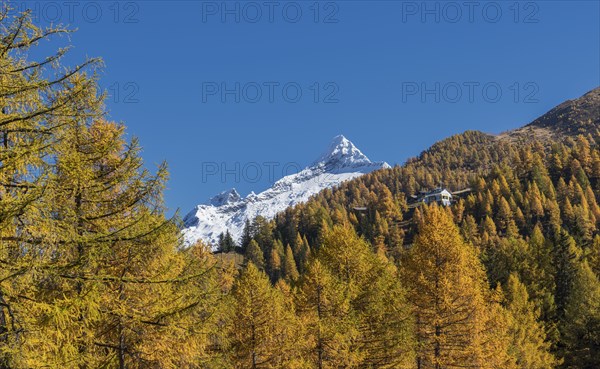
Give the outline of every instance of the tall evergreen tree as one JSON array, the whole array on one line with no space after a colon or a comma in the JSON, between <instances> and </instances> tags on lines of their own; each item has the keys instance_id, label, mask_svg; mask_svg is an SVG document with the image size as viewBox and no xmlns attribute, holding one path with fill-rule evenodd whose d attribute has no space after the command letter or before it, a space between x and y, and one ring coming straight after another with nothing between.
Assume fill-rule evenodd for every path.
<instances>
[{"instance_id":1,"label":"tall evergreen tree","mask_svg":"<svg viewBox=\"0 0 600 369\"><path fill-rule=\"evenodd\" d=\"M237 246L230 233L228 229L225 233L221 233L219 236L218 247L218 251L223 253L227 253L231 252L236 251Z\"/></svg>"},{"instance_id":2,"label":"tall evergreen tree","mask_svg":"<svg viewBox=\"0 0 600 369\"><path fill-rule=\"evenodd\" d=\"M253 237L252 225L249 219L246 219L243 231L241 240L240 241L240 246L243 254L244 253L245 253L248 246Z\"/></svg>"},{"instance_id":3,"label":"tall evergreen tree","mask_svg":"<svg viewBox=\"0 0 600 369\"><path fill-rule=\"evenodd\" d=\"M555 299L557 311L557 315L559 319L563 319L567 303L569 300L575 278L577 261L581 254L580 250L571 236L566 231L561 230L555 240L553 254L553 264L555 272Z\"/></svg>"},{"instance_id":4,"label":"tall evergreen tree","mask_svg":"<svg viewBox=\"0 0 600 369\"><path fill-rule=\"evenodd\" d=\"M547 340L544 326L538 321L539 317L539 312L529 298L525 285L520 282L516 274L511 274L505 286L506 306L509 316L509 335L512 340L509 351L511 355L515 358L517 367L524 369L550 369L555 367L559 363L550 351L551 345Z\"/></svg>"},{"instance_id":5,"label":"tall evergreen tree","mask_svg":"<svg viewBox=\"0 0 600 369\"><path fill-rule=\"evenodd\" d=\"M235 303L236 317L233 321L231 341L234 367L241 368L290 368L297 367L301 362L298 340L299 329L294 312L289 310L290 305L285 303L285 296L278 290L272 287L267 276L259 270L253 263L249 263L239 279L235 284L232 292Z\"/></svg>"},{"instance_id":6,"label":"tall evergreen tree","mask_svg":"<svg viewBox=\"0 0 600 369\"><path fill-rule=\"evenodd\" d=\"M298 279L299 275L297 268L296 262L290 245L287 245L285 252L285 256L283 264L283 273L287 281L295 281Z\"/></svg>"},{"instance_id":7,"label":"tall evergreen tree","mask_svg":"<svg viewBox=\"0 0 600 369\"><path fill-rule=\"evenodd\" d=\"M565 359L564 368L573 368L590 369L600 367L600 282L585 260L577 265L573 281L570 297L565 307L564 319L561 323L562 343L562 351Z\"/></svg>"},{"instance_id":8,"label":"tall evergreen tree","mask_svg":"<svg viewBox=\"0 0 600 369\"><path fill-rule=\"evenodd\" d=\"M70 33L66 29L59 27L40 28L33 23L31 12L17 13L6 4L2 4L0 11L0 164L0 257L2 261L0 272L0 368L7 368L28 365L27 350L22 349L22 343L35 341L27 332L37 332L31 313L35 305L32 286L41 279L41 272L52 267L53 260L43 247L44 240L53 235L37 225L40 215L37 203L44 194L52 164L46 160L51 153L51 147L57 140L57 132L64 124L64 117L74 113L80 117L86 111L98 114L98 99L85 99L87 86L94 85L93 79L82 77L82 71L95 69L100 61L92 58L72 68L65 68L59 64L68 49L61 49L44 57L44 51L36 51L36 47L40 42L49 40L55 36ZM70 83L77 77L84 81L77 84Z\"/></svg>"},{"instance_id":9,"label":"tall evergreen tree","mask_svg":"<svg viewBox=\"0 0 600 369\"><path fill-rule=\"evenodd\" d=\"M251 240L246 250L245 255L245 263L247 264L251 262L260 270L265 271L265 260L263 252L255 240Z\"/></svg>"},{"instance_id":10,"label":"tall evergreen tree","mask_svg":"<svg viewBox=\"0 0 600 369\"><path fill-rule=\"evenodd\" d=\"M17 15L12 24L10 12L4 9L0 16L0 55L0 94L2 138L0 178L2 182L0 216L3 267L0 291L0 366L14 368L58 367L62 368L125 367L186 367L196 360L183 346L173 344L184 337L191 321L184 318L186 312L199 312L181 283L200 280L203 274L199 268L192 275L185 267L184 259L176 252L178 231L174 222L164 218L162 200L166 169L163 165L154 176L144 170L136 140L125 142L123 126L103 121L103 97L94 78L83 73L83 69L96 63L92 60L72 69L63 69L59 63L64 50L39 62L29 59L28 50L40 41L66 31L56 28L42 30L32 24L28 13ZM188 337L189 347L200 348L203 336Z\"/></svg>"},{"instance_id":11,"label":"tall evergreen tree","mask_svg":"<svg viewBox=\"0 0 600 369\"><path fill-rule=\"evenodd\" d=\"M311 351L312 357L316 365L321 368L329 368L341 364L351 367L372 366L386 368L410 367L412 363L413 343L411 326L412 322L404 291L399 282L394 266L374 254L369 245L347 226L335 226L330 230L324 232L321 247L315 261L310 265L308 274L300 285L300 310L307 321L314 345Z\"/></svg>"},{"instance_id":12,"label":"tall evergreen tree","mask_svg":"<svg viewBox=\"0 0 600 369\"><path fill-rule=\"evenodd\" d=\"M475 368L509 368L514 367L513 359L508 355L509 339L507 335L507 323L505 315L489 289L485 273L474 248L462 240L450 214L444 209L433 206L426 209L417 237L406 262L404 279L410 287L409 294L411 303L414 304L418 344L417 357L417 368L433 368L460 367L466 363Z\"/></svg>"},{"instance_id":13,"label":"tall evergreen tree","mask_svg":"<svg viewBox=\"0 0 600 369\"><path fill-rule=\"evenodd\" d=\"M600 235L595 236L593 243L590 246L586 253L586 259L588 260L588 264L600 279Z\"/></svg>"},{"instance_id":14,"label":"tall evergreen tree","mask_svg":"<svg viewBox=\"0 0 600 369\"><path fill-rule=\"evenodd\" d=\"M123 126L103 121L74 120L66 125L60 140L55 147L56 169L51 178L42 203L43 215L38 225L54 235L44 243L51 248L57 266L40 280L37 300L61 309L40 312L38 319L41 334L50 334L55 345L46 345L47 350L60 350L60 355L51 355L52 360L65 360L67 351L76 350L77 356L70 364L54 362L57 366L77 365L84 368L105 365L121 368L159 363L166 365L170 357L154 357L169 336L167 318L185 307L177 303L182 300L175 293L175 286L179 281L180 262L177 253L177 228L174 222L164 219L161 194L167 170L162 166L154 177L143 169L138 147L135 141L128 145L123 138ZM46 351L38 349L31 354L47 355ZM154 339L159 331L163 334L162 341ZM66 325L58 334L60 324Z\"/></svg>"},{"instance_id":15,"label":"tall evergreen tree","mask_svg":"<svg viewBox=\"0 0 600 369\"><path fill-rule=\"evenodd\" d=\"M352 318L348 312L348 306L344 298L342 290L335 279L319 260L315 260L309 264L301 282L298 294L298 310L302 324L306 326L307 341L308 345L306 355L312 367L320 369L329 368L335 368L340 366L352 367L357 365L357 355L350 348L352 342L358 334L352 325Z\"/></svg>"}]
</instances>

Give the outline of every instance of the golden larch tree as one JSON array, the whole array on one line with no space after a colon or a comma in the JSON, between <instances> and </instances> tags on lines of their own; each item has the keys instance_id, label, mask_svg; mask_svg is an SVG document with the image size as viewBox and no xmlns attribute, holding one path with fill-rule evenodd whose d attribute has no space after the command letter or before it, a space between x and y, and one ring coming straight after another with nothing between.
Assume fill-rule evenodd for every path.
<instances>
[{"instance_id":1,"label":"golden larch tree","mask_svg":"<svg viewBox=\"0 0 600 369\"><path fill-rule=\"evenodd\" d=\"M490 368L505 369L514 367L514 363L508 353L509 341L507 333L508 326L506 315L489 287L484 270L474 247L465 243L462 239L449 210L433 205L426 209L419 226L419 230L403 268L403 276L409 288L409 300L413 304L416 321L417 349L417 367L421 369L432 368L437 369L469 366L473 368L485 369Z\"/></svg>"}]
</instances>

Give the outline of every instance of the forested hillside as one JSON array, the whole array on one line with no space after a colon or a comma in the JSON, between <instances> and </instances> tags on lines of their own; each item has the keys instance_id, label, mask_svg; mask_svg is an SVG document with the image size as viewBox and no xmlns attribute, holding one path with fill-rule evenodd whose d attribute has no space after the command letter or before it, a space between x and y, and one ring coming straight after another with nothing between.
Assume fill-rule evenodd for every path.
<instances>
[{"instance_id":1,"label":"forested hillside","mask_svg":"<svg viewBox=\"0 0 600 369\"><path fill-rule=\"evenodd\" d=\"M233 263L233 254L212 255L202 243L182 250L178 220L165 217L162 193L168 173L164 164L154 174L144 171L137 140L126 141L123 126L106 120L105 98L97 83L100 61L93 58L73 67L61 64L66 48L39 58L38 44L70 32L61 28L39 29L29 16L4 9L0 15L0 361L0 369L43 368L440 368L600 368L600 208L598 204L600 173L597 116L599 105L584 105L592 121L574 130L567 129L581 109L569 109L569 120L543 126L553 140L525 136L527 132L497 137L470 131L442 141L400 167L377 171L322 192L306 203L287 210L271 221L260 218L248 223L240 246L227 237L223 244L244 254L242 263ZM469 188L450 207L417 205L410 195L441 185L456 190Z\"/></svg>"},{"instance_id":2,"label":"forested hillside","mask_svg":"<svg viewBox=\"0 0 600 369\"><path fill-rule=\"evenodd\" d=\"M544 126L546 134L543 140L535 133L528 136L526 128L498 136L471 131L443 140L400 167L378 171L345 183L333 190L324 191L307 203L288 209L269 224L258 218L249 228L249 233L261 246L260 263L275 283L281 276L280 262L289 247L301 271L313 262L309 255L320 255L324 239L332 227L344 226L369 242L374 253L383 256L397 267L405 287L409 288L428 263L419 261L416 275L404 280L402 272L414 267L414 254L425 234L444 231L438 228L459 227L461 240L472 246L485 271L488 289L505 296L497 297L510 312L510 296L518 291L519 309L536 328L526 328L538 337L536 359L526 357L531 353L517 353L517 367L552 367L561 361L564 368L593 368L600 365L599 327L600 287L598 283L600 251L598 194L600 189L600 153L597 145L598 125L589 117L600 113L599 88L577 100L561 105L561 109L577 110L569 105L580 106L582 100L596 104L580 110L582 117L571 114L568 121L585 123L568 130L564 122ZM455 224L442 226L442 220L431 224L430 215L439 211L416 205L411 197L422 189L431 189L441 185L456 191L466 189L447 210ZM555 109L533 123L546 122L556 115ZM559 361L533 364L524 363L551 357ZM447 252L451 241L447 241L434 254ZM519 347L526 351L530 344L513 342L513 350ZM524 335L523 327L515 327L515 334ZM437 272L437 262L429 266ZM428 286L419 286L419 291L425 291Z\"/></svg>"}]
</instances>

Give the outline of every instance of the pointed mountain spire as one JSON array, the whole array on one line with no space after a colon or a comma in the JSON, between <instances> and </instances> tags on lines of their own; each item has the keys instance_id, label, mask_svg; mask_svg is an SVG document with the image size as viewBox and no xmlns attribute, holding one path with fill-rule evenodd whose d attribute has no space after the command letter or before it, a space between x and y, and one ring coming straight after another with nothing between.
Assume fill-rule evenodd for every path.
<instances>
[{"instance_id":1,"label":"pointed mountain spire","mask_svg":"<svg viewBox=\"0 0 600 369\"><path fill-rule=\"evenodd\" d=\"M352 142L342 135L334 137L329 147L313 164L313 166L319 166L319 165L340 167L362 165L370 164L371 162L366 155L363 154Z\"/></svg>"},{"instance_id":2,"label":"pointed mountain spire","mask_svg":"<svg viewBox=\"0 0 600 369\"><path fill-rule=\"evenodd\" d=\"M184 217L184 227L183 234L185 246L191 246L199 239L216 246L219 240L218 236L222 233L230 232L232 237L237 241L241 239L244 227L247 219L254 219L259 215L267 219L271 219L290 206L305 202L312 196L324 189L338 185L343 182L378 169L389 168L388 164L384 162L372 162L350 141L340 134L334 138L329 147L312 166L305 168L297 173L290 174L276 181L271 187L257 194L253 192L243 198L233 189L224 192L212 198L208 202L197 206Z\"/></svg>"}]
</instances>

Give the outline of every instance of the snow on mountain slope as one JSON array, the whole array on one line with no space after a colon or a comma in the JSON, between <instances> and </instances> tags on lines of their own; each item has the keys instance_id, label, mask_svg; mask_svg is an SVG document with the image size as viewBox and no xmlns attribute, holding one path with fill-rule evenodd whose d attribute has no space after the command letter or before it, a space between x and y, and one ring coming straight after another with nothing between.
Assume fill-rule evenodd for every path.
<instances>
[{"instance_id":1,"label":"snow on mountain slope","mask_svg":"<svg viewBox=\"0 0 600 369\"><path fill-rule=\"evenodd\" d=\"M198 240L202 240L216 246L219 234L224 233L228 230L236 241L240 240L246 220L251 220L260 215L268 219L272 218L278 213L289 207L306 201L313 195L324 189L335 186L345 181L381 168L390 168L386 162L372 162L344 136L340 135L335 137L327 151L312 164L298 173L286 176L275 182L272 187L258 194L252 193L242 199L235 189L224 192L210 199L207 203L198 205L184 217L184 225L183 234L185 245L190 246Z\"/></svg>"}]
</instances>

